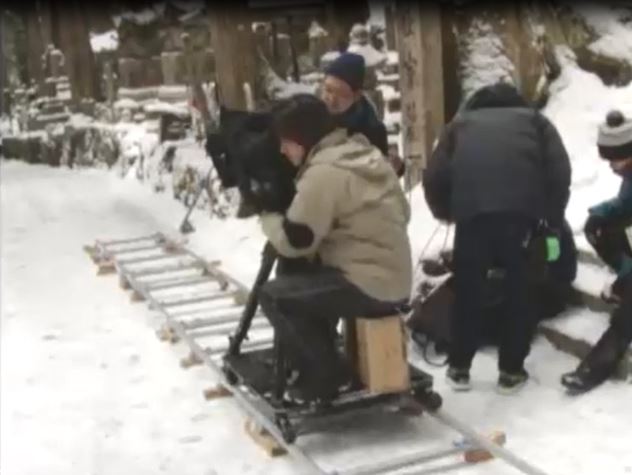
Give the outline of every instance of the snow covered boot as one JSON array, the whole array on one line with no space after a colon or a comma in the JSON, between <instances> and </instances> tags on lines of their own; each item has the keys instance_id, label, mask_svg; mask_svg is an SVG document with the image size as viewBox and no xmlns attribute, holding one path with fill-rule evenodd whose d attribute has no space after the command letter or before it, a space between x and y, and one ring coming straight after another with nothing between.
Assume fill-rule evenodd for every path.
<instances>
[{"instance_id":1,"label":"snow covered boot","mask_svg":"<svg viewBox=\"0 0 632 475\"><path fill-rule=\"evenodd\" d=\"M288 388L283 398L291 404L300 405L313 403L320 404L326 404L337 398L339 394L349 389L353 380L353 376L347 365L345 364L339 366L337 370L331 371L326 375L310 375L308 371L302 371Z\"/></svg>"},{"instance_id":2,"label":"snow covered boot","mask_svg":"<svg viewBox=\"0 0 632 475\"><path fill-rule=\"evenodd\" d=\"M497 393L504 395L511 395L516 393L526 385L529 379L529 373L523 369L517 372L512 373L501 371L499 377L497 387Z\"/></svg>"},{"instance_id":3,"label":"snow covered boot","mask_svg":"<svg viewBox=\"0 0 632 475\"><path fill-rule=\"evenodd\" d=\"M563 375L560 382L573 394L580 394L591 390L603 383L615 373L621 360L625 354L630 342L623 334L622 336L616 325L611 325L581 363L575 371Z\"/></svg>"}]
</instances>

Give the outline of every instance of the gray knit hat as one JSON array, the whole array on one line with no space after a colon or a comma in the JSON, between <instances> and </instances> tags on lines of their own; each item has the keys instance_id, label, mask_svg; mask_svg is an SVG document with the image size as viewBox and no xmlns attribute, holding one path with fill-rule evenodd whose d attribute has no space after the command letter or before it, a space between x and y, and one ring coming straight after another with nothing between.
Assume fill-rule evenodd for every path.
<instances>
[{"instance_id":1,"label":"gray knit hat","mask_svg":"<svg viewBox=\"0 0 632 475\"><path fill-rule=\"evenodd\" d=\"M632 120L628 119L618 110L613 110L608 113L605 122L599 128L598 139L597 143L600 154L604 159L614 161L632 158Z\"/></svg>"}]
</instances>

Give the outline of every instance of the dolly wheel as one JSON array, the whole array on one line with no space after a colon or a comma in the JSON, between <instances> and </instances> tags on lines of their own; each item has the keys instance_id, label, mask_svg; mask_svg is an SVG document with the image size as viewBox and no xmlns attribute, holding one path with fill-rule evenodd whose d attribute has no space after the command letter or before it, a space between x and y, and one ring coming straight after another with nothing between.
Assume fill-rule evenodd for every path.
<instances>
[{"instance_id":1,"label":"dolly wheel","mask_svg":"<svg viewBox=\"0 0 632 475\"><path fill-rule=\"evenodd\" d=\"M441 408L443 400L441 396L437 392L429 390L416 395L416 399L425 406L428 410L432 411L436 411Z\"/></svg>"},{"instance_id":2,"label":"dolly wheel","mask_svg":"<svg viewBox=\"0 0 632 475\"><path fill-rule=\"evenodd\" d=\"M276 420L276 424L278 427L284 440L288 444L293 444L297 438L296 432L289 419L286 415L277 415Z\"/></svg>"},{"instance_id":3,"label":"dolly wheel","mask_svg":"<svg viewBox=\"0 0 632 475\"><path fill-rule=\"evenodd\" d=\"M234 386L238 383L238 378L236 374L229 368L225 366L222 369L224 375L229 385Z\"/></svg>"}]
</instances>

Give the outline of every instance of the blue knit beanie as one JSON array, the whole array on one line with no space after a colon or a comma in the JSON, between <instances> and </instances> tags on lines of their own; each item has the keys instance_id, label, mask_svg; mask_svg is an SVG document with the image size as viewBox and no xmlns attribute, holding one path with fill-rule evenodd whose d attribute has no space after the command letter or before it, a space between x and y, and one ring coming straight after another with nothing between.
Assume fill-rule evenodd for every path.
<instances>
[{"instance_id":1,"label":"blue knit beanie","mask_svg":"<svg viewBox=\"0 0 632 475\"><path fill-rule=\"evenodd\" d=\"M325 75L330 75L342 80L348 84L354 92L362 89L365 73L365 61L363 56L353 53L347 53L342 54L327 67L325 71Z\"/></svg>"}]
</instances>

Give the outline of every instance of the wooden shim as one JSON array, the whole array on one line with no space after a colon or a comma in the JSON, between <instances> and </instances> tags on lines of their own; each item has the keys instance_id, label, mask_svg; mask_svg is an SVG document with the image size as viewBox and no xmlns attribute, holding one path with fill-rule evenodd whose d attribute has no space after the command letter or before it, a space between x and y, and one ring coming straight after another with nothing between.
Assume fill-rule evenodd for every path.
<instances>
[{"instance_id":1,"label":"wooden shim","mask_svg":"<svg viewBox=\"0 0 632 475\"><path fill-rule=\"evenodd\" d=\"M487 461L493 459L495 456L485 449L471 449L464 452L464 460L469 463L479 463ZM507 438L505 433L501 431L495 431L488 437L491 441L500 446L505 446Z\"/></svg>"},{"instance_id":2,"label":"wooden shim","mask_svg":"<svg viewBox=\"0 0 632 475\"><path fill-rule=\"evenodd\" d=\"M183 358L180 360L180 364L181 368L186 369L188 369L194 366L198 366L202 364L204 362L192 351L191 351L188 356Z\"/></svg>"},{"instance_id":3,"label":"wooden shim","mask_svg":"<svg viewBox=\"0 0 632 475\"><path fill-rule=\"evenodd\" d=\"M173 344L178 343L180 339L177 333L169 326L165 324L156 332L157 336L160 341L167 342Z\"/></svg>"},{"instance_id":4,"label":"wooden shim","mask_svg":"<svg viewBox=\"0 0 632 475\"><path fill-rule=\"evenodd\" d=\"M274 457L281 456L287 454L286 449L275 440L265 429L261 428L251 419L247 419L244 424L244 428L246 432L258 446L262 448L269 456Z\"/></svg>"},{"instance_id":5,"label":"wooden shim","mask_svg":"<svg viewBox=\"0 0 632 475\"><path fill-rule=\"evenodd\" d=\"M141 293L134 289L130 296L130 301L133 303L143 302L147 299Z\"/></svg>"},{"instance_id":6,"label":"wooden shim","mask_svg":"<svg viewBox=\"0 0 632 475\"><path fill-rule=\"evenodd\" d=\"M223 398L232 397L232 393L222 385L218 385L213 387L205 389L203 393L205 400L209 401Z\"/></svg>"},{"instance_id":7,"label":"wooden shim","mask_svg":"<svg viewBox=\"0 0 632 475\"><path fill-rule=\"evenodd\" d=\"M119 273L119 284L122 290L127 290L131 289L131 286L128 279L122 274Z\"/></svg>"},{"instance_id":8,"label":"wooden shim","mask_svg":"<svg viewBox=\"0 0 632 475\"><path fill-rule=\"evenodd\" d=\"M112 260L106 259L108 260L100 261L97 263L98 267L97 271L97 275L108 275L116 273L116 268L115 264Z\"/></svg>"}]
</instances>

